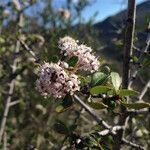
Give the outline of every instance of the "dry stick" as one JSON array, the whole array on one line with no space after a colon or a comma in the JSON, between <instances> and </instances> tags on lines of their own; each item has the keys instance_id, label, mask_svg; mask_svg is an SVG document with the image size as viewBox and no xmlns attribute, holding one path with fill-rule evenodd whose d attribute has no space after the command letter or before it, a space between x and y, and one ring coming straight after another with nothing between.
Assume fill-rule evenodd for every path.
<instances>
[{"instance_id":1,"label":"dry stick","mask_svg":"<svg viewBox=\"0 0 150 150\"><path fill-rule=\"evenodd\" d=\"M7 150L7 132L5 130L4 135L4 141L3 150Z\"/></svg>"},{"instance_id":2,"label":"dry stick","mask_svg":"<svg viewBox=\"0 0 150 150\"><path fill-rule=\"evenodd\" d=\"M150 79L145 86L142 91L138 97L138 100L142 100L143 97L147 91L150 86Z\"/></svg>"},{"instance_id":3,"label":"dry stick","mask_svg":"<svg viewBox=\"0 0 150 150\"><path fill-rule=\"evenodd\" d=\"M136 8L136 4L135 0L128 0L128 16L126 29L125 42L124 47L123 64L123 75L122 84L123 88L128 89L129 80L130 76L130 60L132 53L133 42L134 38L135 22ZM119 150L121 149L122 139L124 137L124 133L127 125L128 119L128 118L125 112L126 112L126 108L123 106L121 106L121 113L123 114L119 119L119 123L117 124L124 126L124 129L120 130L114 138L115 143L113 149L115 150Z\"/></svg>"},{"instance_id":4,"label":"dry stick","mask_svg":"<svg viewBox=\"0 0 150 150\"><path fill-rule=\"evenodd\" d=\"M127 113L128 116L143 115L147 115L149 112L149 110L148 109L144 110L128 110Z\"/></svg>"},{"instance_id":5,"label":"dry stick","mask_svg":"<svg viewBox=\"0 0 150 150\"><path fill-rule=\"evenodd\" d=\"M9 108L9 105L11 101L14 90L15 84L15 79L14 79L10 82L10 86L7 99L6 98L6 102L3 115L0 126L0 142L1 144L3 134L5 129L6 122L10 106ZM15 73L17 65L18 60L16 59L15 59L12 66L12 73ZM23 14L21 13L20 12L18 25L21 27L22 27L23 23ZM20 47L20 43L18 40L16 44L16 49L15 51L16 53L19 52Z\"/></svg>"},{"instance_id":6,"label":"dry stick","mask_svg":"<svg viewBox=\"0 0 150 150\"><path fill-rule=\"evenodd\" d=\"M140 145L133 143L123 138L122 141L122 143L132 147L139 150L144 150L144 148Z\"/></svg>"},{"instance_id":7,"label":"dry stick","mask_svg":"<svg viewBox=\"0 0 150 150\"><path fill-rule=\"evenodd\" d=\"M2 138L5 128L5 126L8 114L9 110L9 104L11 101L12 95L14 90L15 80L12 80L10 84L10 88L8 94L9 94L7 98L4 110L4 113L1 121L0 130L0 144L2 139Z\"/></svg>"},{"instance_id":8,"label":"dry stick","mask_svg":"<svg viewBox=\"0 0 150 150\"><path fill-rule=\"evenodd\" d=\"M21 100L17 100L9 103L9 107L13 106L21 102Z\"/></svg>"},{"instance_id":9,"label":"dry stick","mask_svg":"<svg viewBox=\"0 0 150 150\"><path fill-rule=\"evenodd\" d=\"M2 138L5 128L5 126L9 110L10 106L9 108L10 105L9 105L11 101L14 89L15 83L15 79L13 79L10 83L10 85L7 99L6 100L6 104L5 105L3 117L1 121L0 130L0 144L2 139ZM14 73L16 70L17 62L15 59L12 67L12 72ZM16 51L18 51L18 50L20 46L20 45L17 41Z\"/></svg>"},{"instance_id":10,"label":"dry stick","mask_svg":"<svg viewBox=\"0 0 150 150\"><path fill-rule=\"evenodd\" d=\"M18 40L24 49L28 51L35 60L36 63L39 63L40 61L40 60L36 55L33 50L29 47L27 46L29 45L25 44L25 42L18 38Z\"/></svg>"},{"instance_id":11,"label":"dry stick","mask_svg":"<svg viewBox=\"0 0 150 150\"><path fill-rule=\"evenodd\" d=\"M77 95L74 95L75 101L76 101L90 114L99 125L102 125L103 128L107 130L107 134L115 135L116 133L117 132L125 127L121 126L111 126L109 125L101 118L94 112L92 111L90 107L85 104Z\"/></svg>"},{"instance_id":12,"label":"dry stick","mask_svg":"<svg viewBox=\"0 0 150 150\"><path fill-rule=\"evenodd\" d=\"M150 21L149 23L147 31L148 29L148 35L145 43L145 47L141 50L141 54L139 58L139 59L142 58L143 55L148 52L148 50L150 46ZM134 72L133 73L129 82L128 88L129 87L130 89L131 85L132 87L133 81L137 75L140 67L140 65L137 66L139 67L136 67Z\"/></svg>"},{"instance_id":13,"label":"dry stick","mask_svg":"<svg viewBox=\"0 0 150 150\"><path fill-rule=\"evenodd\" d=\"M110 125L109 125L101 118L94 112L92 111L90 107L89 107L76 95L74 95L75 100L89 113L95 120L97 123L102 125L105 129L109 129L110 131L111 127Z\"/></svg>"}]
</instances>

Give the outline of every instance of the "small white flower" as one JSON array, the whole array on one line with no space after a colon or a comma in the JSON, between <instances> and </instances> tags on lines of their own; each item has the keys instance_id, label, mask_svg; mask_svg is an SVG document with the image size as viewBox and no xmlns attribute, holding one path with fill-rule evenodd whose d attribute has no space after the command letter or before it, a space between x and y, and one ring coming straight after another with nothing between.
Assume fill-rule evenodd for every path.
<instances>
[{"instance_id":1,"label":"small white flower","mask_svg":"<svg viewBox=\"0 0 150 150\"><path fill-rule=\"evenodd\" d=\"M64 68L58 65L62 64L59 62L58 64L50 63L44 63L44 64L40 66L39 71L39 77L36 82L36 88L43 96L47 96L48 94L52 94L54 98L60 98L66 95L67 93L74 94L74 92L80 89L79 85L80 83L77 76L73 74L70 75L65 72ZM61 63L66 65L66 63L63 62Z\"/></svg>"},{"instance_id":2,"label":"small white flower","mask_svg":"<svg viewBox=\"0 0 150 150\"><path fill-rule=\"evenodd\" d=\"M66 62L62 61L60 61L58 62L59 66L61 66L63 68L67 69L69 66Z\"/></svg>"},{"instance_id":3,"label":"small white flower","mask_svg":"<svg viewBox=\"0 0 150 150\"><path fill-rule=\"evenodd\" d=\"M61 54L62 53L67 56L70 56L75 49L76 51L78 44L77 46L77 41L76 41L72 38L68 36L67 36L63 38L60 38L59 43L58 41L58 46L61 50Z\"/></svg>"},{"instance_id":4,"label":"small white flower","mask_svg":"<svg viewBox=\"0 0 150 150\"><path fill-rule=\"evenodd\" d=\"M97 58L96 58L92 52L92 51L91 47L89 47L85 45L81 44L82 45L78 45L78 41L77 41L72 38L68 36L65 37L60 39L58 43L59 45L60 50L61 48L61 53L66 56L68 56L68 58L71 58L73 56L77 56L79 59L77 66L78 66L78 70L82 70L89 71L93 72L98 70L99 68L100 63L99 62Z\"/></svg>"}]
</instances>

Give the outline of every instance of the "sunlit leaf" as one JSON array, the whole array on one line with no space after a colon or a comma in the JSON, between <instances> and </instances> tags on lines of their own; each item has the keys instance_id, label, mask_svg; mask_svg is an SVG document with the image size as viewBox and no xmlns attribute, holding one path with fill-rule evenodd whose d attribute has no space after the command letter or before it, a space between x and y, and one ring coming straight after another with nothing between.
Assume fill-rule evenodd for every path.
<instances>
[{"instance_id":1,"label":"sunlit leaf","mask_svg":"<svg viewBox=\"0 0 150 150\"><path fill-rule=\"evenodd\" d=\"M91 101L87 103L91 106L89 107L91 107L95 109L104 109L108 107L108 106L101 102L97 102Z\"/></svg>"},{"instance_id":2,"label":"sunlit leaf","mask_svg":"<svg viewBox=\"0 0 150 150\"><path fill-rule=\"evenodd\" d=\"M59 113L62 112L63 112L64 108L62 105L58 105L55 109L55 111Z\"/></svg>"},{"instance_id":3,"label":"sunlit leaf","mask_svg":"<svg viewBox=\"0 0 150 150\"><path fill-rule=\"evenodd\" d=\"M99 94L109 92L107 91L111 90L111 87L103 86L96 86L92 88L91 87L90 93L93 94Z\"/></svg>"},{"instance_id":4,"label":"sunlit leaf","mask_svg":"<svg viewBox=\"0 0 150 150\"><path fill-rule=\"evenodd\" d=\"M128 108L133 109L137 109L150 108L150 104L145 102L131 103L127 103L121 102L122 105Z\"/></svg>"},{"instance_id":5,"label":"sunlit leaf","mask_svg":"<svg viewBox=\"0 0 150 150\"><path fill-rule=\"evenodd\" d=\"M91 82L92 84L92 86L100 85L104 83L108 77L105 73L101 72L97 72L93 74Z\"/></svg>"},{"instance_id":6,"label":"sunlit leaf","mask_svg":"<svg viewBox=\"0 0 150 150\"><path fill-rule=\"evenodd\" d=\"M118 73L114 72L111 72L111 80L114 87L116 91L118 91L121 85L122 80L121 79L121 78Z\"/></svg>"},{"instance_id":7,"label":"sunlit leaf","mask_svg":"<svg viewBox=\"0 0 150 150\"><path fill-rule=\"evenodd\" d=\"M59 113L60 113L69 109L69 107L70 109L73 104L73 101L71 96L69 94L67 95L66 95L60 104L56 107L55 111Z\"/></svg>"},{"instance_id":8,"label":"sunlit leaf","mask_svg":"<svg viewBox=\"0 0 150 150\"><path fill-rule=\"evenodd\" d=\"M138 94L138 92L133 90L124 89L120 89L122 90L119 90L119 95L122 96L134 96Z\"/></svg>"}]
</instances>

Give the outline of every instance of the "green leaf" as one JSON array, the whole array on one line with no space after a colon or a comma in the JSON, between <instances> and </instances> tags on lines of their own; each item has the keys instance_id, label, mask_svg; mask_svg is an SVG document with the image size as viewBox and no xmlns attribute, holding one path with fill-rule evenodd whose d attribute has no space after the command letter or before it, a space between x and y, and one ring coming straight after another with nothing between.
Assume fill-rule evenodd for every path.
<instances>
[{"instance_id":1,"label":"green leaf","mask_svg":"<svg viewBox=\"0 0 150 150\"><path fill-rule=\"evenodd\" d=\"M62 105L58 105L55 109L56 112L59 113L63 112L64 108Z\"/></svg>"},{"instance_id":2,"label":"green leaf","mask_svg":"<svg viewBox=\"0 0 150 150\"><path fill-rule=\"evenodd\" d=\"M0 38L0 44L6 43L5 42L5 41L1 36Z\"/></svg>"},{"instance_id":3,"label":"green leaf","mask_svg":"<svg viewBox=\"0 0 150 150\"><path fill-rule=\"evenodd\" d=\"M141 64L145 66L149 66L150 64L150 55L146 55L146 57L145 55L141 63Z\"/></svg>"},{"instance_id":4,"label":"green leaf","mask_svg":"<svg viewBox=\"0 0 150 150\"><path fill-rule=\"evenodd\" d=\"M105 82L108 77L105 73L101 72L97 72L93 74L91 82L92 84L92 86L100 85Z\"/></svg>"},{"instance_id":5,"label":"green leaf","mask_svg":"<svg viewBox=\"0 0 150 150\"><path fill-rule=\"evenodd\" d=\"M109 92L107 91L111 90L111 88L106 86L96 86L92 88L91 87L90 93L93 94L99 94Z\"/></svg>"},{"instance_id":6,"label":"green leaf","mask_svg":"<svg viewBox=\"0 0 150 150\"><path fill-rule=\"evenodd\" d=\"M110 68L106 65L104 66L102 66L101 71L102 72L106 74L107 75L111 74L110 73Z\"/></svg>"},{"instance_id":7,"label":"green leaf","mask_svg":"<svg viewBox=\"0 0 150 150\"><path fill-rule=\"evenodd\" d=\"M88 102L88 103L92 108L97 109L104 109L108 107L108 106L101 102Z\"/></svg>"},{"instance_id":8,"label":"green leaf","mask_svg":"<svg viewBox=\"0 0 150 150\"><path fill-rule=\"evenodd\" d=\"M64 134L65 135L69 133L69 129L67 127L62 121L58 120L57 120L53 127L56 132L60 134Z\"/></svg>"},{"instance_id":9,"label":"green leaf","mask_svg":"<svg viewBox=\"0 0 150 150\"><path fill-rule=\"evenodd\" d=\"M138 58L135 56L132 57L132 58L135 63L139 62L138 61Z\"/></svg>"},{"instance_id":10,"label":"green leaf","mask_svg":"<svg viewBox=\"0 0 150 150\"><path fill-rule=\"evenodd\" d=\"M72 132L77 128L77 125L75 124L69 126L69 131Z\"/></svg>"},{"instance_id":11,"label":"green leaf","mask_svg":"<svg viewBox=\"0 0 150 150\"><path fill-rule=\"evenodd\" d=\"M67 94L64 98L62 104L65 108L68 107L69 107L73 104L73 100L71 96L72 95Z\"/></svg>"},{"instance_id":12,"label":"green leaf","mask_svg":"<svg viewBox=\"0 0 150 150\"><path fill-rule=\"evenodd\" d=\"M121 102L122 105L128 108L133 109L137 109L150 108L150 103L143 102L135 103L127 103Z\"/></svg>"},{"instance_id":13,"label":"green leaf","mask_svg":"<svg viewBox=\"0 0 150 150\"><path fill-rule=\"evenodd\" d=\"M59 59L60 58L56 55L53 55L51 59L51 60L53 63L57 63Z\"/></svg>"},{"instance_id":14,"label":"green leaf","mask_svg":"<svg viewBox=\"0 0 150 150\"><path fill-rule=\"evenodd\" d=\"M101 102L96 102L92 101L87 103L91 106L89 107L91 107L95 109L104 109L108 107L108 106Z\"/></svg>"},{"instance_id":15,"label":"green leaf","mask_svg":"<svg viewBox=\"0 0 150 150\"><path fill-rule=\"evenodd\" d=\"M73 56L66 62L68 63L70 67L74 67L77 63L79 59L78 56Z\"/></svg>"},{"instance_id":16,"label":"green leaf","mask_svg":"<svg viewBox=\"0 0 150 150\"><path fill-rule=\"evenodd\" d=\"M70 109L73 104L73 101L71 96L69 94L67 95L66 95L60 104L56 107L55 111L59 113L60 113L69 109L69 107Z\"/></svg>"},{"instance_id":17,"label":"green leaf","mask_svg":"<svg viewBox=\"0 0 150 150\"><path fill-rule=\"evenodd\" d=\"M88 82L87 78L81 75L78 75L78 79L79 78L81 82L86 83Z\"/></svg>"},{"instance_id":18,"label":"green leaf","mask_svg":"<svg viewBox=\"0 0 150 150\"><path fill-rule=\"evenodd\" d=\"M118 73L114 72L111 72L111 80L114 87L116 91L118 91L120 87L122 81Z\"/></svg>"},{"instance_id":19,"label":"green leaf","mask_svg":"<svg viewBox=\"0 0 150 150\"><path fill-rule=\"evenodd\" d=\"M120 89L122 90L119 90L119 96L134 96L138 94L138 92L133 90L124 89Z\"/></svg>"},{"instance_id":20,"label":"green leaf","mask_svg":"<svg viewBox=\"0 0 150 150\"><path fill-rule=\"evenodd\" d=\"M114 89L112 89L108 91L107 94L108 95L115 95L116 93Z\"/></svg>"}]
</instances>

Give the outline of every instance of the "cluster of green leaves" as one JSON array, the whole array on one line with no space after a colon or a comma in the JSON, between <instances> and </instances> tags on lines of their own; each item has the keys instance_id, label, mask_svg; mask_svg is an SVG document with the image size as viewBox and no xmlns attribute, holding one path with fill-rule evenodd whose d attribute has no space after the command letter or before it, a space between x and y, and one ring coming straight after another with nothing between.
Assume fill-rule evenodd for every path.
<instances>
[{"instance_id":1,"label":"cluster of green leaves","mask_svg":"<svg viewBox=\"0 0 150 150\"><path fill-rule=\"evenodd\" d=\"M128 108L133 109L140 109L148 107L149 109L150 105L150 104L145 102L131 103L127 103L126 101L126 97L129 96L135 96L139 93L133 90L126 89L122 89L121 85L122 81L121 78L118 73L114 72L106 73L102 70L104 72L97 72L93 74L91 82L92 82L92 86L93 86L90 90L91 95L94 95L105 94L106 99L105 97L103 100L100 100L97 102L92 101L92 99L90 96L90 101L89 103L91 107L98 109L99 106L99 109L108 108L113 110L115 108L116 104L120 104ZM107 68L109 67L104 67ZM107 70L109 70L108 68Z\"/></svg>"}]
</instances>

